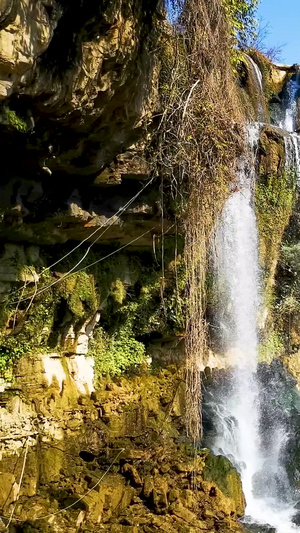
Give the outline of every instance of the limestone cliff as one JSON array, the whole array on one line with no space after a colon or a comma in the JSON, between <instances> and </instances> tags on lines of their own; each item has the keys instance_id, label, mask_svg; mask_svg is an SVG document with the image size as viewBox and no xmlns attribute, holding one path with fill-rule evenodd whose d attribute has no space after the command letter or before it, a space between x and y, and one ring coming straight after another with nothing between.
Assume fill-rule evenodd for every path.
<instances>
[{"instance_id":1,"label":"limestone cliff","mask_svg":"<svg viewBox=\"0 0 300 533\"><path fill-rule=\"evenodd\" d=\"M85 0L1 0L0 5L0 138L2 149L0 196L1 229L0 284L1 311L0 356L1 383L0 402L1 418L0 503L1 527L14 531L109 531L113 532L188 531L242 531L237 519L243 515L245 504L239 475L227 459L193 448L185 435L185 378L182 364L185 321L185 277L182 231L173 182L162 187L163 178L153 156L156 146L155 132L163 112L159 98L161 49L172 37L161 2L129 0L92 2Z\"/></svg>"},{"instance_id":2,"label":"limestone cliff","mask_svg":"<svg viewBox=\"0 0 300 533\"><path fill-rule=\"evenodd\" d=\"M224 201L236 185L237 159L245 156L245 123L249 120L267 120L281 104L288 81L295 75L296 67L277 67L253 50L241 56L234 84L230 64L228 23L220 3L222 33L215 33L213 13L203 8L209 46L196 39L203 74L211 100L198 99L200 75L196 68L176 69L190 53L190 42L174 38L161 0L100 0L0 0L0 140L2 149L0 195L0 329L0 500L2 527L14 532L72 532L100 530L114 532L241 532L245 503L239 474L228 460L192 445L186 434L186 396L184 358L187 307L184 226L188 217L188 191L194 190L200 198L193 222L205 244ZM295 203L295 181L287 160L285 134L279 127L262 126L257 149L257 179L255 197L260 234L261 266L265 275L266 303L260 329L267 342L277 330L270 299L279 297L277 279L285 264L279 254ZM194 272L194 285L206 287L199 301L210 300L210 277L202 275L207 260L201 248ZM229 79L239 113L232 115L219 104ZM214 354L212 342L198 368L226 366L228 362ZM200 179L192 190L177 158L183 156ZM298 347L299 311L297 305L292 320L294 345ZM173 103L166 124L164 103L169 99ZM208 322L215 303L210 301L203 318ZM172 121L180 105L183 109L178 123ZM193 77L189 87L185 86L187 71ZM188 109L194 95L195 115ZM287 331L284 313L280 331ZM224 47L227 73L220 53ZM286 366L296 373L292 358ZM174 156L181 141L186 147ZM178 86L174 73L182 72ZM202 152L194 141L198 134ZM216 84L220 90L219 101L215 94ZM257 79L257 64L263 74ZM190 128L182 128L185 118Z\"/></svg>"}]
</instances>

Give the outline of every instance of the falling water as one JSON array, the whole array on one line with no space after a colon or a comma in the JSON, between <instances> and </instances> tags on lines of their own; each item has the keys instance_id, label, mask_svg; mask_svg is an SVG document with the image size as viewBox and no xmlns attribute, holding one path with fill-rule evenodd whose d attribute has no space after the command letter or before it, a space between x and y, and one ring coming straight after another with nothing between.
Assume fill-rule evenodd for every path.
<instances>
[{"instance_id":1,"label":"falling water","mask_svg":"<svg viewBox=\"0 0 300 533\"><path fill-rule=\"evenodd\" d=\"M250 204L251 194L249 188L243 188L231 196L225 207L217 233L216 242L219 292L223 297L227 309L225 323L221 323L225 350L230 352L231 358L236 367L233 376L231 389L226 400L229 418L237 422L234 434L224 441L222 433L215 444L215 449L222 449L223 453L228 456L233 455L238 465L248 465L243 470L243 487L245 492L252 500L252 479L259 466L256 450L259 446L257 398L258 394L255 378L255 374L257 362L257 348L256 317L258 305L258 272L257 237L254 212Z\"/></svg>"},{"instance_id":2,"label":"falling water","mask_svg":"<svg viewBox=\"0 0 300 533\"><path fill-rule=\"evenodd\" d=\"M263 122L265 118L265 114L264 109L265 107L264 100L263 79L262 74L259 67L256 63L251 57L251 56L246 55L247 59L251 65L256 85L256 87L258 95L258 120L262 122Z\"/></svg>"},{"instance_id":3,"label":"falling water","mask_svg":"<svg viewBox=\"0 0 300 533\"><path fill-rule=\"evenodd\" d=\"M254 70L255 75L257 83L261 92L262 94L263 92L263 81L262 74L258 66L255 62L251 57L247 55L247 58L251 64Z\"/></svg>"},{"instance_id":4,"label":"falling water","mask_svg":"<svg viewBox=\"0 0 300 533\"><path fill-rule=\"evenodd\" d=\"M298 122L298 103L297 103L300 92L300 72L298 72L287 84L285 97L283 98L282 107L279 116L275 122L277 126L286 131L286 134L284 138L285 146L286 164L286 168L290 169L293 168L296 170L298 185L300 184L300 136L297 132Z\"/></svg>"},{"instance_id":5,"label":"falling water","mask_svg":"<svg viewBox=\"0 0 300 533\"><path fill-rule=\"evenodd\" d=\"M285 149L286 159L285 163L287 169L294 168L296 172L298 185L300 184L300 136L296 133L290 133L290 135L284 137Z\"/></svg>"},{"instance_id":6,"label":"falling water","mask_svg":"<svg viewBox=\"0 0 300 533\"><path fill-rule=\"evenodd\" d=\"M300 90L300 74L298 73L295 78L292 78L289 82L287 86L287 95L284 101L284 115L282 120L280 121L279 126L283 129L289 132L293 132L296 130L297 116L297 97Z\"/></svg>"},{"instance_id":7,"label":"falling water","mask_svg":"<svg viewBox=\"0 0 300 533\"><path fill-rule=\"evenodd\" d=\"M246 515L250 522L274 527L278 533L287 533L300 531L291 521L294 512L292 503L288 505L285 500L292 497L286 473L280 462L281 453L285 445L284 429L279 425L273 433L271 441L266 452L263 445L260 432L261 408L259 397L259 386L257 377L258 347L257 320L260 304L260 275L258 257L258 237L251 188L253 175L246 166L240 173L238 190L232 194L226 204L217 228L215 242L215 266L217 274L217 288L220 302L219 329L223 348L227 353L233 367L229 386L222 393L221 403L222 407L215 410L215 424L217 428L217 435L213 447L214 453L221 453L233 461L241 473L243 488L247 504Z\"/></svg>"}]
</instances>

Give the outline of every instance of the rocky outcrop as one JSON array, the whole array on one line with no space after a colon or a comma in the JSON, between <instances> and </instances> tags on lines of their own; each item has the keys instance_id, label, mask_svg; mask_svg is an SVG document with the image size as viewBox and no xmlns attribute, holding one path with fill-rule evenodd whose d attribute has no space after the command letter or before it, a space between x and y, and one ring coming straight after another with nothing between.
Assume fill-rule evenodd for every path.
<instances>
[{"instance_id":1,"label":"rocky outcrop","mask_svg":"<svg viewBox=\"0 0 300 533\"><path fill-rule=\"evenodd\" d=\"M55 173L67 175L94 175L140 138L144 127L151 115L151 107L153 100L153 73L154 63L152 50L156 45L157 36L155 19L159 18L158 2L140 2L124 0L116 4L108 0L94 6L87 1L72 2L56 0L33 2L29 0L18 2L4 2L2 19L0 68L1 76L1 93L3 101L3 122L10 122L14 129L11 113L5 119L5 107L25 122L27 132L20 138L14 130L5 142L7 151L6 166L9 170L14 164L16 172L25 169L31 178L40 173ZM12 154L17 141L18 147L18 160L13 161Z\"/></svg>"},{"instance_id":2,"label":"rocky outcrop","mask_svg":"<svg viewBox=\"0 0 300 533\"><path fill-rule=\"evenodd\" d=\"M151 165L147 161L145 149L148 131L156 105L157 67L152 52L163 29L159 2L140 2L125 0L116 4L109 0L93 6L87 1L70 2L57 0L41 1L22 0L21 2L3 1L1 5L0 54L0 137L2 149L2 171L0 213L1 234L6 240L46 245L93 238L95 229L103 228L105 243L116 241L124 244L147 232L140 245L151 245L153 233L160 230L162 209L158 185L154 182L140 195L145 180L151 176ZM123 218L121 208L137 194L137 198L128 208Z\"/></svg>"},{"instance_id":3,"label":"rocky outcrop","mask_svg":"<svg viewBox=\"0 0 300 533\"><path fill-rule=\"evenodd\" d=\"M243 531L237 519L244 514L245 503L239 474L226 458L212 455L207 449L195 450L185 436L185 382L181 367L183 357L185 302L183 296L186 284L177 200L170 193L169 183L162 185L153 156L153 135L160 111L157 96L159 70L157 49L166 26L160 1L130 0L91 2L87 0L0 0L0 140L2 148L0 199L0 227L1 231L0 270L1 328L0 358L2 375L0 399L1 417L0 504L3 516L13 516L11 531L104 531L129 533ZM283 140L274 128L265 128L260 141L261 179L282 171L284 165ZM249 63L244 82L249 97L255 79ZM255 117L261 103L256 93L249 104L249 116ZM224 361L211 353L204 363L211 366L226 365ZM110 373L124 377L107 378Z\"/></svg>"},{"instance_id":4,"label":"rocky outcrop","mask_svg":"<svg viewBox=\"0 0 300 533\"><path fill-rule=\"evenodd\" d=\"M24 531L54 531L59 532L94 531L96 526L107 532L198 531L212 532L217 529L225 533L242 530L236 519L244 513L244 500L239 476L228 460L222 457L213 457L208 450L201 450L196 453L180 435L181 422L184 406L184 384L181 371L162 371L155 375L147 373L131 378L123 378L113 381L103 381L97 391L90 393L87 384L85 392L78 388L78 379L73 378L69 361L60 359L50 365L44 358L37 357L31 360L23 360L16 373L16 379L11 388L0 395L2 424L0 474L1 480L0 501L3 516L8 516L14 508L14 521L18 519ZM24 476L20 482L21 471L24 466Z\"/></svg>"},{"instance_id":5,"label":"rocky outcrop","mask_svg":"<svg viewBox=\"0 0 300 533\"><path fill-rule=\"evenodd\" d=\"M260 165L259 169L261 176L276 175L283 172L284 168L286 153L285 155L284 138L284 133L278 128L270 126L265 126L261 132L259 142L259 161Z\"/></svg>"}]
</instances>

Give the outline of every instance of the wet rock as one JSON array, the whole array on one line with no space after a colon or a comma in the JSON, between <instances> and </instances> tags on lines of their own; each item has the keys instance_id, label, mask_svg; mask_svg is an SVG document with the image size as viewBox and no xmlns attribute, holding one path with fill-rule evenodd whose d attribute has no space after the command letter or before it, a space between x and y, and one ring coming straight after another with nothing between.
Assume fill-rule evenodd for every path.
<instances>
[{"instance_id":1,"label":"wet rock","mask_svg":"<svg viewBox=\"0 0 300 533\"><path fill-rule=\"evenodd\" d=\"M152 493L152 504L155 511L157 514L163 513L167 510L168 504L168 496L167 498L168 490L168 485L166 481L161 477L157 478L154 478L154 487Z\"/></svg>"},{"instance_id":2,"label":"wet rock","mask_svg":"<svg viewBox=\"0 0 300 533\"><path fill-rule=\"evenodd\" d=\"M142 481L140 476L139 475L137 469L132 465L127 463L123 466L122 471L122 473L127 477L134 486L140 486L142 485Z\"/></svg>"},{"instance_id":3,"label":"wet rock","mask_svg":"<svg viewBox=\"0 0 300 533\"><path fill-rule=\"evenodd\" d=\"M261 176L272 175L276 175L283 169L285 160L284 137L284 133L277 128L273 128L272 126L267 126L262 129L259 142L259 156L260 166L259 171Z\"/></svg>"},{"instance_id":4,"label":"wet rock","mask_svg":"<svg viewBox=\"0 0 300 533\"><path fill-rule=\"evenodd\" d=\"M213 481L216 486L227 496L234 505L234 510L238 516L243 516L245 509L245 500L242 488L240 475L228 460L222 456L214 456L213 454L209 454L206 458L205 465L203 472L203 478L207 481ZM211 489L209 493L213 496Z\"/></svg>"},{"instance_id":5,"label":"wet rock","mask_svg":"<svg viewBox=\"0 0 300 533\"><path fill-rule=\"evenodd\" d=\"M276 533L276 529L268 525L248 524L243 527L245 527L244 531L247 533Z\"/></svg>"},{"instance_id":6,"label":"wet rock","mask_svg":"<svg viewBox=\"0 0 300 533\"><path fill-rule=\"evenodd\" d=\"M17 485L15 476L10 473L0 473L0 504L2 508L15 500L17 493L18 489L18 485Z\"/></svg>"}]
</instances>

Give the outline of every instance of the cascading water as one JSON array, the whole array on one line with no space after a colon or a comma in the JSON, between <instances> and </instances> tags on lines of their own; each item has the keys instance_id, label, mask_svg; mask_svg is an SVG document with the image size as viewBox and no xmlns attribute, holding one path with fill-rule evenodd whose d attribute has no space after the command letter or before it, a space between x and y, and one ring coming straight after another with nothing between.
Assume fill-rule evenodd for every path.
<instances>
[{"instance_id":1,"label":"cascading water","mask_svg":"<svg viewBox=\"0 0 300 533\"><path fill-rule=\"evenodd\" d=\"M212 447L215 453L221 453L233 461L241 473L243 488L247 504L246 513L249 522L273 527L279 533L287 533L300 531L290 520L295 512L287 475L281 463L281 455L286 442L285 429L278 424L267 447L261 441L261 431L262 407L260 403L259 384L257 375L258 347L257 321L260 304L260 277L258 257L258 238L251 191L254 171L244 164L239 176L238 188L227 201L216 231L214 261L217 278L217 286L220 310L218 325L223 348L227 353L233 368L229 382L218 399L221 405L215 412L213 420L218 433ZM253 127L250 131L250 144L254 142Z\"/></svg>"},{"instance_id":2,"label":"cascading water","mask_svg":"<svg viewBox=\"0 0 300 533\"><path fill-rule=\"evenodd\" d=\"M297 116L297 97L300 91L300 75L298 72L295 78L291 79L287 85L287 93L283 103L284 105L284 115L282 120L280 121L279 126L283 129L287 131L292 133L296 130Z\"/></svg>"},{"instance_id":3,"label":"cascading water","mask_svg":"<svg viewBox=\"0 0 300 533\"><path fill-rule=\"evenodd\" d=\"M285 140L286 168L295 168L297 176L298 184L299 186L300 178L300 135L296 132L298 119L298 109L297 102L300 92L300 73L298 72L295 77L290 80L287 85L286 95L283 101L282 118L276 123L279 127L287 132Z\"/></svg>"},{"instance_id":4,"label":"cascading water","mask_svg":"<svg viewBox=\"0 0 300 533\"><path fill-rule=\"evenodd\" d=\"M250 203L251 193L248 188L243 188L231 196L225 207L216 237L216 253L218 273L219 294L223 295L223 303L227 308L225 323L220 325L223 336L225 350L231 352L231 360L237 366L233 373L231 386L226 403L230 419L237 422L234 431L229 440L223 438L224 434L220 435L215 444L215 450L221 449L226 456L232 455L239 465L247 465L243 470L243 487L246 495L252 495L252 479L259 466L256 452L259 440L258 429L258 410L256 406L258 393L254 377L257 363L257 348L256 317L258 305L258 283L257 238L254 213Z\"/></svg>"},{"instance_id":5,"label":"cascading water","mask_svg":"<svg viewBox=\"0 0 300 533\"><path fill-rule=\"evenodd\" d=\"M262 74L259 67L254 60L253 60L251 56L246 55L247 60L250 65L252 69L256 87L256 89L258 97L258 121L263 122L265 118L265 107L264 100L263 83L263 79Z\"/></svg>"},{"instance_id":6,"label":"cascading water","mask_svg":"<svg viewBox=\"0 0 300 533\"><path fill-rule=\"evenodd\" d=\"M285 145L286 163L286 168L289 169L294 168L296 172L297 176L297 180L298 186L300 183L300 136L296 133L292 133L284 138Z\"/></svg>"},{"instance_id":7,"label":"cascading water","mask_svg":"<svg viewBox=\"0 0 300 533\"><path fill-rule=\"evenodd\" d=\"M213 442L209 443L214 453L224 455L230 459L240 472L246 501L246 512L245 523L251 532L251 524L255 524L256 533L270 531L280 533L293 533L300 530L295 522L300 522L299 490L292 488L290 474L286 468L286 452L289 441L294 438L290 431L289 422L275 408L280 387L277 383L263 382L268 371L274 381L274 369L264 370L258 364L258 323L261 296L257 225L253 203L253 192L255 181L255 154L262 124L254 123L248 126L249 160L240 161L241 168L238 173L238 182L225 206L217 227L214 244L214 266L219 310L213 328L219 333L216 341L230 363L231 369L212 393L208 393L206 400L208 419L213 421ZM300 181L300 136L297 132L297 99L300 93L300 72L288 82L280 118L275 127L283 129L287 169L297 169L298 185ZM261 73L255 62L249 57L249 63L252 67L257 93L264 97ZM262 120L262 106L258 110L258 122ZM274 398L270 392L276 385Z\"/></svg>"}]
</instances>

